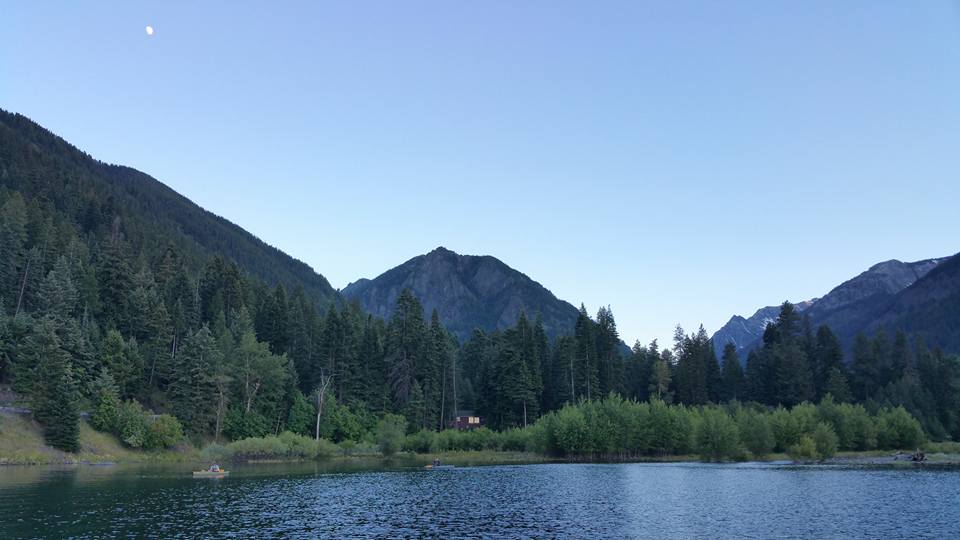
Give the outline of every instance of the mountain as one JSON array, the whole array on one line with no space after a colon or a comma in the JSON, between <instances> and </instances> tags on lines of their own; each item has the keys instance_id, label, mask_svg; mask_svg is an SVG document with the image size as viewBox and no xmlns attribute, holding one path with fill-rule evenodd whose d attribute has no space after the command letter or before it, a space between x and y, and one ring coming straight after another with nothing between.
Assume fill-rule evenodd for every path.
<instances>
[{"instance_id":1,"label":"mountain","mask_svg":"<svg viewBox=\"0 0 960 540\"><path fill-rule=\"evenodd\" d=\"M889 260L873 265L869 269L837 286L821 298L797 304L798 310L809 316L814 328L825 323L838 335L845 347L849 347L857 333L875 325L874 321L887 310L900 292L908 288L926 275L947 258L937 258L911 262ZM736 315L712 336L719 355L727 341L737 345L742 362L748 352L759 344L767 323L775 319L779 312L779 305L762 308L748 319Z\"/></svg>"},{"instance_id":2,"label":"mountain","mask_svg":"<svg viewBox=\"0 0 960 540\"><path fill-rule=\"evenodd\" d=\"M941 262L910 286L901 291L882 308L881 312L861 329L871 333L881 328L890 332L900 329L909 335L922 339L929 347L939 347L949 352L960 352L960 253Z\"/></svg>"},{"instance_id":3,"label":"mountain","mask_svg":"<svg viewBox=\"0 0 960 540\"><path fill-rule=\"evenodd\" d=\"M849 347L857 333L865 330L883 313L898 294L925 276L947 258L937 258L911 262L903 262L896 260L889 260L874 265L864 272L834 288L807 311L815 327L824 324L828 325L838 336L845 347Z\"/></svg>"},{"instance_id":4,"label":"mountain","mask_svg":"<svg viewBox=\"0 0 960 540\"><path fill-rule=\"evenodd\" d=\"M218 254L234 261L245 271L271 284L282 283L289 291L301 286L308 297L319 305L327 304L337 296L327 280L304 263L267 244L237 225L202 208L150 176L132 168L100 162L24 116L0 110L0 187L19 194L32 204L52 206L51 213L76 227L81 234L103 239L121 230L132 251L156 258L166 246L173 244L194 271L199 271L211 256Z\"/></svg>"},{"instance_id":5,"label":"mountain","mask_svg":"<svg viewBox=\"0 0 960 540\"><path fill-rule=\"evenodd\" d=\"M733 343L737 348L741 361L745 362L746 357L744 353L752 345L761 339L765 329L768 324L775 321L780 312L780 305L775 306L767 306L759 309L750 318L745 318L739 315L735 315L712 336L714 347L718 358L722 357L723 349L727 343ZM795 306L800 313L814 303L817 299L796 303Z\"/></svg>"},{"instance_id":6,"label":"mountain","mask_svg":"<svg viewBox=\"0 0 960 540\"><path fill-rule=\"evenodd\" d=\"M394 309L398 296L404 288L409 288L422 303L428 316L435 308L450 331L465 341L474 329L481 328L488 331L513 325L523 311L532 319L539 314L549 337L572 332L579 311L571 304L557 298L540 284L492 256L461 255L440 246L429 253L415 257L373 279L361 279L349 285L340 292L347 300L356 300L365 311L379 317L388 318Z\"/></svg>"}]
</instances>

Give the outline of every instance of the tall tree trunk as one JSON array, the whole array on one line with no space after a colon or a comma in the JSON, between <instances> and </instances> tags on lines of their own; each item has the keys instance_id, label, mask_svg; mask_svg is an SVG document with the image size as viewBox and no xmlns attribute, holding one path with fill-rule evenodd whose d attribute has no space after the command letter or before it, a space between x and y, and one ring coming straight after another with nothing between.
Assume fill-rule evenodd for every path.
<instances>
[{"instance_id":1,"label":"tall tree trunk","mask_svg":"<svg viewBox=\"0 0 960 540\"><path fill-rule=\"evenodd\" d=\"M26 284L31 261L31 259L28 255L27 260L25 267L21 285L19 293L14 316L16 317L18 315L21 308L23 298L25 291Z\"/></svg>"},{"instance_id":2,"label":"tall tree trunk","mask_svg":"<svg viewBox=\"0 0 960 540\"><path fill-rule=\"evenodd\" d=\"M325 377L321 369L320 380L320 384L316 390L315 389L317 400L317 411L315 429L315 440L319 440L320 421L322 414L325 401L325 394L328 386L333 378L333 376Z\"/></svg>"},{"instance_id":3,"label":"tall tree trunk","mask_svg":"<svg viewBox=\"0 0 960 540\"><path fill-rule=\"evenodd\" d=\"M441 404L439 426L439 431L442 431L444 426L445 400L445 395L446 379L445 370L441 370L442 377L441 394Z\"/></svg>"}]
</instances>

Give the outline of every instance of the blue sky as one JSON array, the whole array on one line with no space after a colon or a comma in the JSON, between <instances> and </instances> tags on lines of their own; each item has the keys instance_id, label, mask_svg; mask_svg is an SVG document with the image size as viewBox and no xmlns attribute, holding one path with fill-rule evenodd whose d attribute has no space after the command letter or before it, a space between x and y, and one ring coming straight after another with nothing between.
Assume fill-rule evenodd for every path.
<instances>
[{"instance_id":1,"label":"blue sky","mask_svg":"<svg viewBox=\"0 0 960 540\"><path fill-rule=\"evenodd\" d=\"M462 253L494 255L542 283L560 297L592 310L609 303L625 340L669 339L675 324L716 330L734 313L749 315L759 306L817 296L882 259L916 260L960 251L960 8L956 2L537 2L195 2L161 1L45 2L5 1L0 23L0 107L29 116L101 160L135 166L312 266L339 288L360 277L371 277L439 244Z\"/></svg>"}]
</instances>

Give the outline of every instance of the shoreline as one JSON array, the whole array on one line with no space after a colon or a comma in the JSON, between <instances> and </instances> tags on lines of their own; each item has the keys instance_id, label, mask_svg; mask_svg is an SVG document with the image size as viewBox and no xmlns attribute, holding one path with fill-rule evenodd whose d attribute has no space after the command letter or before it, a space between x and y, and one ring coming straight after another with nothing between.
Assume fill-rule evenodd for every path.
<instances>
[{"instance_id":1,"label":"shoreline","mask_svg":"<svg viewBox=\"0 0 960 540\"><path fill-rule=\"evenodd\" d=\"M929 453L925 462L910 461L905 454L872 451L860 452L840 452L835 456L823 461L794 461L784 454L771 454L761 459L731 460L720 462L707 462L694 455L685 455L620 459L577 459L561 458L526 452L474 451L431 453L401 453L388 457L373 454L331 456L313 460L278 458L253 459L227 462L234 466L307 463L366 462L386 464L408 463L416 466L425 465L438 457L443 463L462 467L543 464L678 464L683 463L706 464L771 464L800 467L820 466L843 468L911 469L960 469L960 453ZM143 453L128 450L123 456L107 455L99 456L83 453L76 455L64 454L53 459L42 459L40 455L0 457L0 468L42 466L107 467L120 465L205 464L198 450L185 451L172 450L159 453Z\"/></svg>"}]
</instances>

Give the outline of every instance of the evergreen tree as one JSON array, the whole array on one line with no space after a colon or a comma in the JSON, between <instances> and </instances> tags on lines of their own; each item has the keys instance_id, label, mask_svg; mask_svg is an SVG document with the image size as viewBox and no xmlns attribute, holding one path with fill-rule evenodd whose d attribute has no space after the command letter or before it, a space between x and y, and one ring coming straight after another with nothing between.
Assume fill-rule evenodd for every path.
<instances>
[{"instance_id":1,"label":"evergreen tree","mask_svg":"<svg viewBox=\"0 0 960 540\"><path fill-rule=\"evenodd\" d=\"M574 400L584 396L588 400L595 396L599 397L599 375L596 354L596 335L595 324L589 316L584 305L582 305L575 326L575 332L574 336L576 347Z\"/></svg>"},{"instance_id":2,"label":"evergreen tree","mask_svg":"<svg viewBox=\"0 0 960 540\"><path fill-rule=\"evenodd\" d=\"M91 426L100 431L113 432L117 431L117 423L119 411L121 403L117 386L114 380L107 369L102 369L99 377L95 382L95 388L94 392L95 402L95 409L91 417Z\"/></svg>"},{"instance_id":3,"label":"evergreen tree","mask_svg":"<svg viewBox=\"0 0 960 540\"><path fill-rule=\"evenodd\" d=\"M206 433L215 415L215 384L214 380L215 366L221 362L219 349L208 327L203 325L199 330L187 337L175 361L174 377L171 383L169 391L172 411L186 429L192 433Z\"/></svg>"},{"instance_id":4,"label":"evergreen tree","mask_svg":"<svg viewBox=\"0 0 960 540\"><path fill-rule=\"evenodd\" d=\"M743 395L744 375L737 352L736 346L732 343L727 343L724 347L722 360L723 364L722 379L722 390L720 397L720 401L727 401L737 399L742 399Z\"/></svg>"},{"instance_id":5,"label":"evergreen tree","mask_svg":"<svg viewBox=\"0 0 960 540\"><path fill-rule=\"evenodd\" d=\"M52 321L44 319L37 324L23 351L29 363L36 366L34 372L34 383L30 399L34 416L44 427L44 436L46 443L55 448L68 452L77 452L79 448L79 414L76 385L72 375L69 355L59 347Z\"/></svg>"},{"instance_id":6,"label":"evergreen tree","mask_svg":"<svg viewBox=\"0 0 960 540\"><path fill-rule=\"evenodd\" d=\"M389 374L389 381L395 404L402 409L410 399L416 379L418 358L422 353L425 330L423 319L423 311L420 303L409 290L405 289L398 298L395 310L388 326L387 363ZM419 426L423 423L411 423L410 426ZM419 389L422 397L422 387L418 384Z\"/></svg>"},{"instance_id":7,"label":"evergreen tree","mask_svg":"<svg viewBox=\"0 0 960 540\"><path fill-rule=\"evenodd\" d=\"M21 287L22 279L26 261L27 220L26 209L23 199L17 192L7 199L0 208L0 299L4 300L0 306L8 309L10 313L14 313Z\"/></svg>"},{"instance_id":8,"label":"evergreen tree","mask_svg":"<svg viewBox=\"0 0 960 540\"><path fill-rule=\"evenodd\" d=\"M846 369L843 360L843 350L838 339L828 326L822 324L817 330L813 357L811 362L814 375L814 383L817 398L821 398L828 393L828 381L835 369L846 379L845 373Z\"/></svg>"}]
</instances>

